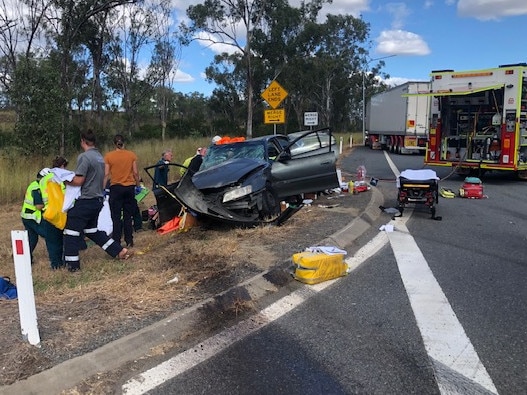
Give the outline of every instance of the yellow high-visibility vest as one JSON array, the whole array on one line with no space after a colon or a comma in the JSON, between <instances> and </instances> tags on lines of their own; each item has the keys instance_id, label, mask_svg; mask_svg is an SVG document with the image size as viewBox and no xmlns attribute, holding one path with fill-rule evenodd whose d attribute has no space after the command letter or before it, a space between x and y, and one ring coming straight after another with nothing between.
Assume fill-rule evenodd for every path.
<instances>
[{"instance_id":1,"label":"yellow high-visibility vest","mask_svg":"<svg viewBox=\"0 0 527 395\"><path fill-rule=\"evenodd\" d=\"M40 188L39 182L35 180L27 188L21 213L21 218L33 220L39 223L41 222L42 214L40 210L38 210L34 203L33 194L32 196L33 191L41 189Z\"/></svg>"}]
</instances>

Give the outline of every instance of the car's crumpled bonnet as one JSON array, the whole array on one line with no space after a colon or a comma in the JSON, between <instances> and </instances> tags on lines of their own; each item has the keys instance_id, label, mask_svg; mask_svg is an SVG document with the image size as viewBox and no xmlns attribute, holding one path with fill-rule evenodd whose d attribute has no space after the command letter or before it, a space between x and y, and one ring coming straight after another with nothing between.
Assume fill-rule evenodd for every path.
<instances>
[{"instance_id":1,"label":"car's crumpled bonnet","mask_svg":"<svg viewBox=\"0 0 527 395\"><path fill-rule=\"evenodd\" d=\"M220 188L237 182L249 173L260 167L270 166L267 162L260 160L245 158L241 158L237 159L230 159L206 170L198 172L192 177L192 181L196 188L200 190Z\"/></svg>"}]
</instances>

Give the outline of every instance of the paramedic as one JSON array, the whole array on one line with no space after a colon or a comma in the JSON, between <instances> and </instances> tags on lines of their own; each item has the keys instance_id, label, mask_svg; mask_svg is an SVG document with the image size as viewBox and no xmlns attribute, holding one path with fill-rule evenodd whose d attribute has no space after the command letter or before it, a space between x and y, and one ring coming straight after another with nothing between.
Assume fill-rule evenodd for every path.
<instances>
[{"instance_id":1,"label":"paramedic","mask_svg":"<svg viewBox=\"0 0 527 395\"><path fill-rule=\"evenodd\" d=\"M98 216L103 204L104 158L95 146L96 137L92 130L81 133L81 140L80 144L84 152L77 157L77 165L74 178L66 183L73 186L80 186L80 194L73 207L69 209L64 234L64 261L71 273L80 270L79 250L82 245L82 237L83 233L103 249L111 256L126 259L132 256L127 249L122 247L118 242L107 236L105 232L97 229Z\"/></svg>"},{"instance_id":2,"label":"paramedic","mask_svg":"<svg viewBox=\"0 0 527 395\"><path fill-rule=\"evenodd\" d=\"M206 148L202 148L200 146L197 150L195 155L186 159L183 163L183 167L180 168L180 175L182 176L188 171L186 170L190 170L190 174L192 175L198 171L203 161L203 156L204 156L206 152Z\"/></svg>"},{"instance_id":3,"label":"paramedic","mask_svg":"<svg viewBox=\"0 0 527 395\"><path fill-rule=\"evenodd\" d=\"M42 220L46 229L46 245L49 245L48 249L50 257L52 270L63 267L63 259L62 255L63 251L63 230L58 228L44 218ZM49 180L51 180L54 176L51 170L41 179L39 183L44 206L43 212L48 208L49 202L49 197L47 185ZM59 169L65 169L68 164L68 160L61 156L56 156L52 163L52 169L56 168ZM65 186L63 183L60 184L63 194L65 190Z\"/></svg>"},{"instance_id":4,"label":"paramedic","mask_svg":"<svg viewBox=\"0 0 527 395\"><path fill-rule=\"evenodd\" d=\"M41 188L41 180L50 173L50 168L44 168L37 173L36 180L31 183L27 188L21 213L22 221L24 226L28 233L28 240L30 249L31 263L34 263L33 253L38 243L39 235L45 239L47 249L52 269L57 269L63 266L62 259L62 232L43 218L42 214L46 207L44 200L48 197L43 195Z\"/></svg>"}]
</instances>

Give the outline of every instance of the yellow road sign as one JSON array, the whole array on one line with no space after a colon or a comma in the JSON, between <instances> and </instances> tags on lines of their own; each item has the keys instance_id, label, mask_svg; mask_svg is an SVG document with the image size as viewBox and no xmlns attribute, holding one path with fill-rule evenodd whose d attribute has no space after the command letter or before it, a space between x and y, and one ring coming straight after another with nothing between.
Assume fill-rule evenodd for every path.
<instances>
[{"instance_id":1,"label":"yellow road sign","mask_svg":"<svg viewBox=\"0 0 527 395\"><path fill-rule=\"evenodd\" d=\"M264 123L267 124L284 124L285 122L285 110L283 109L274 109L272 110L265 110L264 113Z\"/></svg>"},{"instance_id":2,"label":"yellow road sign","mask_svg":"<svg viewBox=\"0 0 527 395\"><path fill-rule=\"evenodd\" d=\"M274 109L279 106L282 101L287 97L288 93L279 83L273 80L270 84L264 91L261 95L262 98Z\"/></svg>"}]
</instances>

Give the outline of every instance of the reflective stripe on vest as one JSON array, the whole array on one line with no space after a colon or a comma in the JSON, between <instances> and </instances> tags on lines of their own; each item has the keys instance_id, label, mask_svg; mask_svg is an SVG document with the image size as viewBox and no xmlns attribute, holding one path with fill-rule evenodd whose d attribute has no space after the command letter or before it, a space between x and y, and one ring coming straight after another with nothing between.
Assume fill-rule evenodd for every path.
<instances>
[{"instance_id":1,"label":"reflective stripe on vest","mask_svg":"<svg viewBox=\"0 0 527 395\"><path fill-rule=\"evenodd\" d=\"M21 217L25 219L33 220L39 223L41 222L42 214L40 210L38 210L34 204L32 192L40 189L38 181L33 181L27 188L21 213Z\"/></svg>"}]
</instances>

